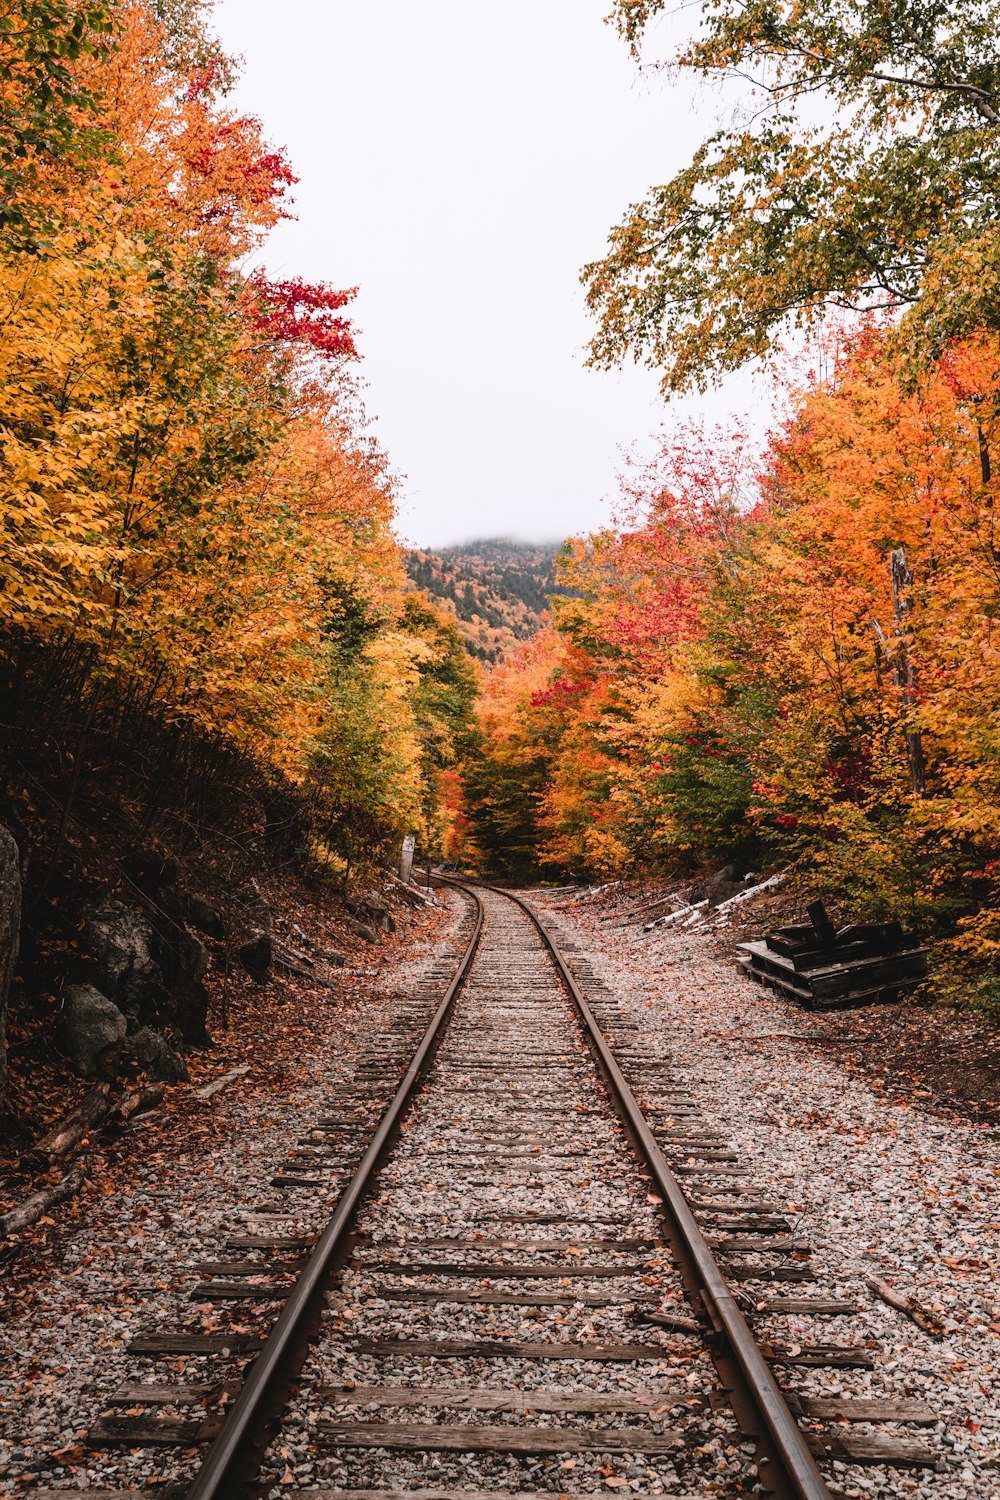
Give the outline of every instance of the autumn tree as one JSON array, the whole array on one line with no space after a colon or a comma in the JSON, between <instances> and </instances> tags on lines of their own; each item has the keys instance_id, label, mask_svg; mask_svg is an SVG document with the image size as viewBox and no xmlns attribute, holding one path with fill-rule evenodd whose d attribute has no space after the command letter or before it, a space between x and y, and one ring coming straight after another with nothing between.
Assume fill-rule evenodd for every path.
<instances>
[{"instance_id":1,"label":"autumn tree","mask_svg":"<svg viewBox=\"0 0 1000 1500\"><path fill-rule=\"evenodd\" d=\"M1000 617L995 465L1000 387L1000 342L988 333L955 344L915 383L895 340L871 326L829 340L823 377L804 371L787 417L758 458L749 456L741 433L669 435L653 463L626 471L620 524L566 546L559 572L570 593L555 603L553 629L489 680L480 709L484 759L468 776L471 822L488 861L501 866L506 843L511 873L674 873L728 863L788 862L844 893L858 912L901 914L939 935L955 960L990 971L1000 960L1000 751L993 727L1000 713L996 620ZM915 783L909 745L920 734L925 776ZM907 611L899 611L899 554L906 558Z\"/></svg>"},{"instance_id":2,"label":"autumn tree","mask_svg":"<svg viewBox=\"0 0 1000 1500\"><path fill-rule=\"evenodd\" d=\"M117 5L94 0L82 4L67 0L34 0L28 7L19 0L0 0L0 230L7 239L37 253L44 250L44 237L61 219L56 205L38 192L45 167L55 161L82 166L107 143L100 120L101 96L79 63L86 58L107 59L114 47Z\"/></svg>"},{"instance_id":3,"label":"autumn tree","mask_svg":"<svg viewBox=\"0 0 1000 1500\"><path fill-rule=\"evenodd\" d=\"M487 676L477 710L479 736L463 767L463 781L469 820L469 849L475 852L485 872L506 878L525 879L546 863L541 826L542 801L552 782L553 743L550 726L538 715L536 698L547 693L551 677L557 672L564 653L562 643L554 632L542 632L521 646Z\"/></svg>"},{"instance_id":4,"label":"autumn tree","mask_svg":"<svg viewBox=\"0 0 1000 1500\"><path fill-rule=\"evenodd\" d=\"M1000 6L993 0L966 5L852 0L848 3L718 0L703 11L696 35L679 46L669 65L707 81L740 84L737 121L701 143L687 166L631 209L611 234L608 254L583 270L588 302L598 321L590 362L608 368L631 356L661 370L665 393L705 386L714 375L767 355L788 325L815 326L830 307L912 310L907 334L923 359L942 350L949 339L997 323L1000 256L997 223L1000 200ZM666 0L618 0L612 19L637 56Z\"/></svg>"},{"instance_id":5,"label":"autumn tree","mask_svg":"<svg viewBox=\"0 0 1000 1500\"><path fill-rule=\"evenodd\" d=\"M477 746L474 710L481 675L465 647L455 620L418 591L407 593L400 617L401 628L423 648L417 661L417 680L412 702L419 737L422 789L419 831L425 853L439 856L449 844L452 823L457 811L454 802L456 769L475 754Z\"/></svg>"},{"instance_id":6,"label":"autumn tree","mask_svg":"<svg viewBox=\"0 0 1000 1500\"><path fill-rule=\"evenodd\" d=\"M407 619L402 556L395 534L395 482L388 459L373 440L352 368L358 356L349 310L354 290L242 268L287 211L295 173L255 119L231 106L234 65L218 51L199 0L133 0L102 9L41 0L37 6L0 8L0 89L9 108L0 136L0 162L20 164L20 217L0 234L0 373L7 396L0 434L0 589L3 599L0 663L12 697L3 722L22 747L61 727L63 763L81 765L97 736L112 745L129 718L149 724L145 740L164 751L150 782L162 783L183 745L223 743L283 782L318 828L343 836L352 858L411 825L435 790L424 775L425 663L440 655L440 627ZM75 775L60 789L62 829L74 815Z\"/></svg>"}]
</instances>

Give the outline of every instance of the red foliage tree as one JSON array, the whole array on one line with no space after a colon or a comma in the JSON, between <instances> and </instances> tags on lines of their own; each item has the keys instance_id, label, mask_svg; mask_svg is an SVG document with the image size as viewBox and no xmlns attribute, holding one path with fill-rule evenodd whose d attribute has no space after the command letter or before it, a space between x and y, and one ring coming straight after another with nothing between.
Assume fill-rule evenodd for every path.
<instances>
[{"instance_id":1,"label":"red foliage tree","mask_svg":"<svg viewBox=\"0 0 1000 1500\"><path fill-rule=\"evenodd\" d=\"M337 290L322 282L310 283L300 278L272 281L259 269L248 280L252 296L251 319L257 329L273 340L306 343L316 354L332 359L358 357L350 321L336 314L357 295L357 288Z\"/></svg>"}]
</instances>

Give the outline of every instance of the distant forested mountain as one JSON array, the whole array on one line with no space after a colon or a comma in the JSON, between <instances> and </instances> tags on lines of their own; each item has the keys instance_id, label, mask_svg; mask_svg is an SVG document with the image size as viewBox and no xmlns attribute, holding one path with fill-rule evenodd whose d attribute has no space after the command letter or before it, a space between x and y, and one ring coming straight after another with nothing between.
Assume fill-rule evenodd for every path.
<instances>
[{"instance_id":1,"label":"distant forested mountain","mask_svg":"<svg viewBox=\"0 0 1000 1500\"><path fill-rule=\"evenodd\" d=\"M554 559L559 544L527 544L502 537L473 541L435 551L418 549L407 553L407 570L413 583L455 616L470 654L485 662L496 663L517 642L528 638L539 629L548 606L548 597L555 592Z\"/></svg>"}]
</instances>

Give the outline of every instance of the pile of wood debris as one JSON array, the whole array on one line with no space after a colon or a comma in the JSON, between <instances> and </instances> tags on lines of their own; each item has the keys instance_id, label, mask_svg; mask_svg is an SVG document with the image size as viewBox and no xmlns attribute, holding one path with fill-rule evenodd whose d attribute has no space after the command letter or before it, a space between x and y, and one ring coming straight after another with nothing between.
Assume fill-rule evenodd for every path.
<instances>
[{"instance_id":1,"label":"pile of wood debris","mask_svg":"<svg viewBox=\"0 0 1000 1500\"><path fill-rule=\"evenodd\" d=\"M928 971L928 955L913 933L904 930L898 921L855 924L836 929L820 900L807 908L811 923L778 928L761 941L740 943L736 961L752 978L803 1004L807 1009L829 1009L853 1004L892 1000L917 987Z\"/></svg>"}]
</instances>

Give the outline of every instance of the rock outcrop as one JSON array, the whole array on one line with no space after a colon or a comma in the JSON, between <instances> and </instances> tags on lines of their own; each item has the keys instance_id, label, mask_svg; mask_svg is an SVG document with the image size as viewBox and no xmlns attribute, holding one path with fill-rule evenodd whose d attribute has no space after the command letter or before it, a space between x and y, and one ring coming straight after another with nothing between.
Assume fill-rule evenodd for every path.
<instances>
[{"instance_id":1,"label":"rock outcrop","mask_svg":"<svg viewBox=\"0 0 1000 1500\"><path fill-rule=\"evenodd\" d=\"M376 944L380 942L378 931L372 926L352 917L346 917L345 924L349 930L370 944Z\"/></svg>"},{"instance_id":2,"label":"rock outcrop","mask_svg":"<svg viewBox=\"0 0 1000 1500\"><path fill-rule=\"evenodd\" d=\"M162 1034L148 1027L143 1027L127 1039L126 1052L143 1070L151 1081L166 1082L191 1081L185 1061L174 1050Z\"/></svg>"},{"instance_id":3,"label":"rock outcrop","mask_svg":"<svg viewBox=\"0 0 1000 1500\"><path fill-rule=\"evenodd\" d=\"M126 1037L127 1023L125 1015L112 1001L91 985L73 985L66 988L60 1025L61 1043L75 1072L83 1078L113 1077L115 1059Z\"/></svg>"},{"instance_id":4,"label":"rock outcrop","mask_svg":"<svg viewBox=\"0 0 1000 1500\"><path fill-rule=\"evenodd\" d=\"M373 896L367 896L363 906L364 912L369 916L372 925L376 928L387 933L393 933L396 929L396 924L389 906L378 898Z\"/></svg>"},{"instance_id":5,"label":"rock outcrop","mask_svg":"<svg viewBox=\"0 0 1000 1500\"><path fill-rule=\"evenodd\" d=\"M205 945L186 925L175 865L156 854L138 851L128 861L128 873L139 900L127 901L119 896L109 896L85 914L87 947L99 967L106 991L128 1018L131 1032L148 1026L172 1028L189 1044L205 1044L209 1039L205 1025L209 997L202 980L209 959Z\"/></svg>"},{"instance_id":6,"label":"rock outcrop","mask_svg":"<svg viewBox=\"0 0 1000 1500\"><path fill-rule=\"evenodd\" d=\"M689 902L694 903L707 900L709 907L713 908L734 894L740 887L735 866L730 864L713 873L710 877L700 881L691 888L688 897Z\"/></svg>"},{"instance_id":7,"label":"rock outcrop","mask_svg":"<svg viewBox=\"0 0 1000 1500\"><path fill-rule=\"evenodd\" d=\"M264 983L268 977L273 955L271 937L266 933L258 932L238 947L236 954L237 959L250 976L258 983Z\"/></svg>"},{"instance_id":8,"label":"rock outcrop","mask_svg":"<svg viewBox=\"0 0 1000 1500\"><path fill-rule=\"evenodd\" d=\"M176 864L153 852L140 851L130 861L132 877L147 899L149 920L157 939L156 955L162 972L164 983L173 1000L173 1014L167 1016L186 1043L200 1045L210 1041L205 1025L209 998L202 980L208 963L208 952L203 942L186 926Z\"/></svg>"},{"instance_id":9,"label":"rock outcrop","mask_svg":"<svg viewBox=\"0 0 1000 1500\"><path fill-rule=\"evenodd\" d=\"M109 994L136 1028L157 1017L173 1019L174 1006L155 952L158 947L153 927L142 910L110 896L86 914L85 938L88 949L98 965Z\"/></svg>"}]
</instances>

